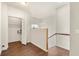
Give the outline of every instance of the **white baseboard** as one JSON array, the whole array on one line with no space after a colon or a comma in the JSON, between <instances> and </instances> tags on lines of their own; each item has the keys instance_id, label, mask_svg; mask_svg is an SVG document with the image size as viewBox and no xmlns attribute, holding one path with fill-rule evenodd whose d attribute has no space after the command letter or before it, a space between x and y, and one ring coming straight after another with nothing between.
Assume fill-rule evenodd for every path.
<instances>
[{"instance_id":1,"label":"white baseboard","mask_svg":"<svg viewBox=\"0 0 79 59\"><path fill-rule=\"evenodd\" d=\"M61 46L57 45L55 45L57 46L64 49L69 50L71 49L63 47Z\"/></svg>"}]
</instances>

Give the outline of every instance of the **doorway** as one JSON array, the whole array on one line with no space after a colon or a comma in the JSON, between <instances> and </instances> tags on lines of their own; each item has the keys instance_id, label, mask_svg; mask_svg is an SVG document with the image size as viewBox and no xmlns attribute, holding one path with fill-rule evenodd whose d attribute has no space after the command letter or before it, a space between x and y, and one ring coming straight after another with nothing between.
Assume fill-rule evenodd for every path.
<instances>
[{"instance_id":1,"label":"doorway","mask_svg":"<svg viewBox=\"0 0 79 59\"><path fill-rule=\"evenodd\" d=\"M17 17L9 16L8 17L8 43L19 41L21 42L22 38L21 39L22 35L22 19Z\"/></svg>"}]
</instances>

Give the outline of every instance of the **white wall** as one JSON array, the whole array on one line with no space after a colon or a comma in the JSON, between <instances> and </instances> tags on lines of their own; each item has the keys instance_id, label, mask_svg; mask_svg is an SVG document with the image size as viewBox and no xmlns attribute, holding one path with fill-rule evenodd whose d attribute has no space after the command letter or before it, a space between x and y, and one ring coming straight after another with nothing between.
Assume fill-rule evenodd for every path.
<instances>
[{"instance_id":1,"label":"white wall","mask_svg":"<svg viewBox=\"0 0 79 59\"><path fill-rule=\"evenodd\" d=\"M20 30L20 28L18 28L14 27L14 28L11 27L7 29L9 29L8 32L9 30L8 37L8 43L19 41L21 40L21 38L19 34L17 34L17 30Z\"/></svg>"},{"instance_id":2,"label":"white wall","mask_svg":"<svg viewBox=\"0 0 79 59\"><path fill-rule=\"evenodd\" d=\"M52 12L55 12L53 16L52 14L52 17L49 17L46 19L42 21L44 22L40 23L40 27L43 28L47 27L48 29L48 37L49 37L54 34L56 33L56 10ZM48 40L48 47L50 48L56 46L56 36L53 37L49 39Z\"/></svg>"},{"instance_id":3,"label":"white wall","mask_svg":"<svg viewBox=\"0 0 79 59\"><path fill-rule=\"evenodd\" d=\"M57 43L56 46L69 50L70 50L70 37L68 36L61 35L57 35L56 38L57 39L56 42Z\"/></svg>"},{"instance_id":4,"label":"white wall","mask_svg":"<svg viewBox=\"0 0 79 59\"><path fill-rule=\"evenodd\" d=\"M1 40L2 38L1 42L2 40L2 45L3 45L5 46L1 48L3 49L7 49L8 47L8 42L7 44L8 40L8 18L7 14L8 16L7 10L8 12L7 7L7 5L3 3L2 4L1 11L2 9L1 13L2 11L1 15L2 19L1 20Z\"/></svg>"},{"instance_id":5,"label":"white wall","mask_svg":"<svg viewBox=\"0 0 79 59\"><path fill-rule=\"evenodd\" d=\"M73 56L79 56L79 2L75 2L70 4L71 5L71 9L70 12L71 10L70 16L71 14L70 18L71 16L71 39L70 43L71 41L70 47L71 45L70 51L70 55Z\"/></svg>"},{"instance_id":6,"label":"white wall","mask_svg":"<svg viewBox=\"0 0 79 59\"><path fill-rule=\"evenodd\" d=\"M70 10L69 4L65 5L64 5L58 8L57 9L57 33L70 33L70 12L69 8Z\"/></svg>"},{"instance_id":7,"label":"white wall","mask_svg":"<svg viewBox=\"0 0 79 59\"><path fill-rule=\"evenodd\" d=\"M63 33L70 34L70 8L69 4L67 4L62 6L58 8L57 9L57 29L56 27L57 33ZM58 34L56 38L57 40L56 39L57 46L70 50L70 36L59 35Z\"/></svg>"},{"instance_id":8,"label":"white wall","mask_svg":"<svg viewBox=\"0 0 79 59\"><path fill-rule=\"evenodd\" d=\"M8 16L15 16L13 17L23 18L24 20L24 11L21 10L13 6L8 5Z\"/></svg>"},{"instance_id":9,"label":"white wall","mask_svg":"<svg viewBox=\"0 0 79 59\"><path fill-rule=\"evenodd\" d=\"M53 15L54 14L53 10L55 10L51 8L55 8L55 5L54 7L52 2L31 2L29 3L30 7L30 10L32 17L35 17L39 19L42 19L48 17L51 13Z\"/></svg>"},{"instance_id":10,"label":"white wall","mask_svg":"<svg viewBox=\"0 0 79 59\"><path fill-rule=\"evenodd\" d=\"M0 55L1 53L1 15L0 17ZM1 14L1 2L0 4L0 16Z\"/></svg>"},{"instance_id":11,"label":"white wall","mask_svg":"<svg viewBox=\"0 0 79 59\"><path fill-rule=\"evenodd\" d=\"M33 18L31 19L33 24L34 24L34 23L39 25L41 29L42 28L48 28L48 37L55 33L56 33L56 9L54 8L56 8L53 3L49 2L33 2L35 3L30 3L30 7L31 15ZM49 41L48 45L51 47L55 46L56 44L56 37L52 38L50 38ZM53 43L52 44L52 42L53 42Z\"/></svg>"},{"instance_id":12,"label":"white wall","mask_svg":"<svg viewBox=\"0 0 79 59\"><path fill-rule=\"evenodd\" d=\"M48 15L50 16L45 18L45 20L44 18L40 24L40 27L43 28L45 27L48 28L48 37L55 33L56 33L56 9L52 12L55 12L54 15Z\"/></svg>"},{"instance_id":13,"label":"white wall","mask_svg":"<svg viewBox=\"0 0 79 59\"><path fill-rule=\"evenodd\" d=\"M48 48L51 48L56 46L56 35L54 36L49 39L48 40Z\"/></svg>"}]
</instances>

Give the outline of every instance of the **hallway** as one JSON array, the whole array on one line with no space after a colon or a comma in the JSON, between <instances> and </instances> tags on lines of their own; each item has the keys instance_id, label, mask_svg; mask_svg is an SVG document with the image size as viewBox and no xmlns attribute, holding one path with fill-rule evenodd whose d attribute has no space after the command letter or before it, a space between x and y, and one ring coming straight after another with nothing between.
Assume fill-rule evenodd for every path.
<instances>
[{"instance_id":1,"label":"hallway","mask_svg":"<svg viewBox=\"0 0 79 59\"><path fill-rule=\"evenodd\" d=\"M69 55L69 51L59 47L50 48L48 51L49 52L46 52L37 47L31 43L28 43L26 46L22 45L19 41L17 42L9 43L9 47L8 50L4 51L3 51L1 55L4 56L49 56L47 55L52 56L68 56Z\"/></svg>"},{"instance_id":2,"label":"hallway","mask_svg":"<svg viewBox=\"0 0 79 59\"><path fill-rule=\"evenodd\" d=\"M36 2L38 3L34 2L28 2L28 4L25 2L24 1L25 5L22 5L22 3L16 2L8 2L6 3L1 3L1 9L2 7L1 11L2 9L1 18L2 18L1 21L1 43L0 47L1 55L4 56L64 56L69 55L70 48L70 36L66 35L69 34L70 34L70 4L68 3L60 3L54 2L56 3L50 2ZM53 34L58 34L53 36L52 36ZM67 50L65 50L66 48ZM68 49L69 51L67 51ZM29 42L31 43L28 43ZM65 49L62 49L63 48Z\"/></svg>"}]
</instances>

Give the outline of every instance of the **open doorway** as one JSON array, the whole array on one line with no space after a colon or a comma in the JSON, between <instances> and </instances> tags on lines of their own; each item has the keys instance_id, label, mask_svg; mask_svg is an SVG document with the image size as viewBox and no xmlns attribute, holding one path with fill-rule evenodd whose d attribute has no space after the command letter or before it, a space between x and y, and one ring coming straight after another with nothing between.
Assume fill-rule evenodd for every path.
<instances>
[{"instance_id":1,"label":"open doorway","mask_svg":"<svg viewBox=\"0 0 79 59\"><path fill-rule=\"evenodd\" d=\"M9 16L8 17L8 43L17 42L21 42L22 38L22 19L17 17Z\"/></svg>"}]
</instances>

